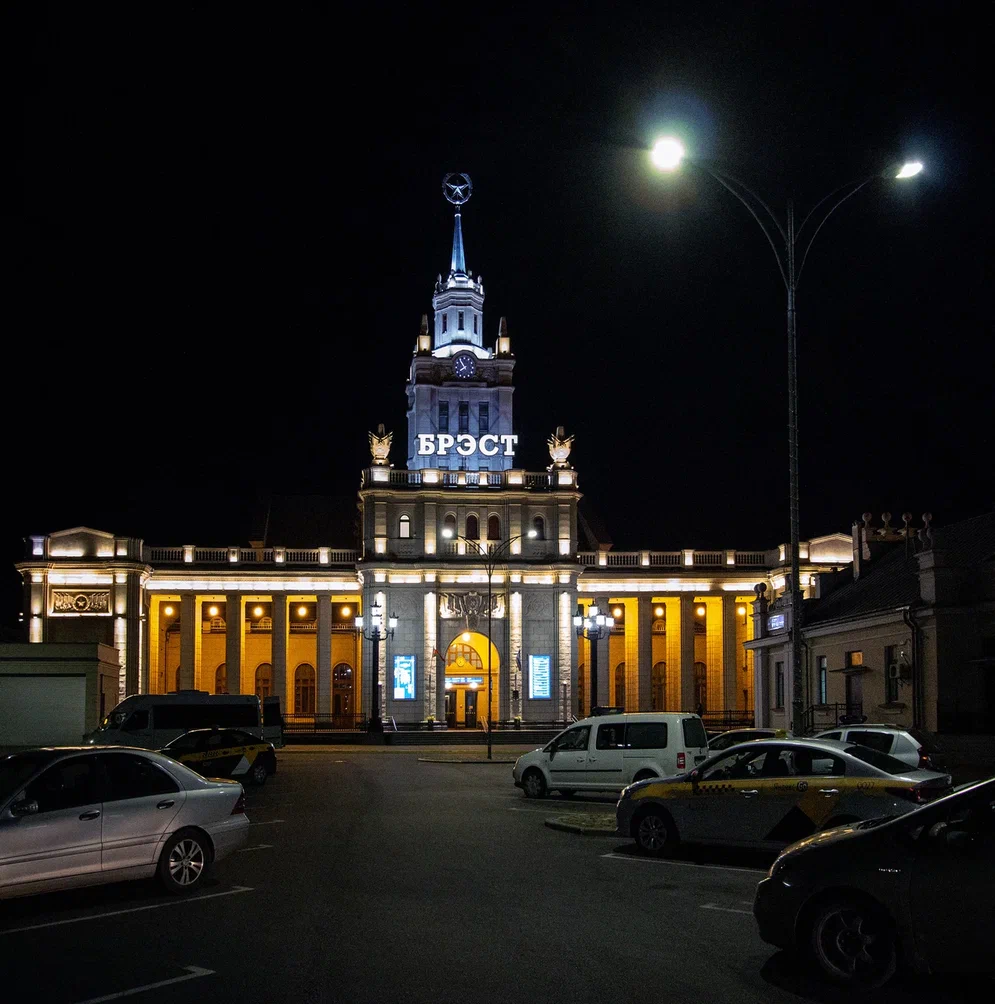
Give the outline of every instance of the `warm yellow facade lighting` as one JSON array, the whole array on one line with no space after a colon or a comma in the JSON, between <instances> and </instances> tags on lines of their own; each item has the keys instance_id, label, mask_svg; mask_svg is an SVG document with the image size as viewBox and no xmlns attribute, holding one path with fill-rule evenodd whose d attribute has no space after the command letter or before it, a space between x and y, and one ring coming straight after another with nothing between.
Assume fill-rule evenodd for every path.
<instances>
[{"instance_id":1,"label":"warm yellow facade lighting","mask_svg":"<svg viewBox=\"0 0 995 1004\"><path fill-rule=\"evenodd\" d=\"M255 606L253 610L253 615L256 617L261 617L263 613L263 608L259 606Z\"/></svg>"},{"instance_id":2,"label":"warm yellow facade lighting","mask_svg":"<svg viewBox=\"0 0 995 1004\"><path fill-rule=\"evenodd\" d=\"M704 616L706 612L705 606L699 606L696 610L696 614L700 617Z\"/></svg>"},{"instance_id":3,"label":"warm yellow facade lighting","mask_svg":"<svg viewBox=\"0 0 995 1004\"><path fill-rule=\"evenodd\" d=\"M655 616L658 618L663 617L665 612L664 607L660 606L655 607Z\"/></svg>"},{"instance_id":4,"label":"warm yellow facade lighting","mask_svg":"<svg viewBox=\"0 0 995 1004\"><path fill-rule=\"evenodd\" d=\"M302 617L306 616L307 612L306 606L299 606L298 609L298 616Z\"/></svg>"},{"instance_id":5,"label":"warm yellow facade lighting","mask_svg":"<svg viewBox=\"0 0 995 1004\"><path fill-rule=\"evenodd\" d=\"M211 618L219 616L219 608L216 606L211 606L208 611Z\"/></svg>"},{"instance_id":6,"label":"warm yellow facade lighting","mask_svg":"<svg viewBox=\"0 0 995 1004\"><path fill-rule=\"evenodd\" d=\"M169 617L173 616L174 612L174 608L167 605L164 609L165 616Z\"/></svg>"}]
</instances>

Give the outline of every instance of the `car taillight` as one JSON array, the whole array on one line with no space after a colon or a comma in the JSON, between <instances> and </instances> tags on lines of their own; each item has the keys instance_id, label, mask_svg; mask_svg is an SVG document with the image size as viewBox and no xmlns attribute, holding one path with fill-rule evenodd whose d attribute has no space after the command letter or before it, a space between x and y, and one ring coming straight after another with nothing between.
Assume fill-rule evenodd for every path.
<instances>
[{"instance_id":1,"label":"car taillight","mask_svg":"<svg viewBox=\"0 0 995 1004\"><path fill-rule=\"evenodd\" d=\"M946 787L924 787L919 785L905 788L887 788L889 793L914 802L917 804L924 804L937 798L941 797L949 791Z\"/></svg>"},{"instance_id":2,"label":"car taillight","mask_svg":"<svg viewBox=\"0 0 995 1004\"><path fill-rule=\"evenodd\" d=\"M677 770L684 770L686 767L686 756L684 752L679 752L677 755Z\"/></svg>"},{"instance_id":3,"label":"car taillight","mask_svg":"<svg viewBox=\"0 0 995 1004\"><path fill-rule=\"evenodd\" d=\"M231 815L245 814L245 801L244 790L239 796L231 812Z\"/></svg>"},{"instance_id":4,"label":"car taillight","mask_svg":"<svg viewBox=\"0 0 995 1004\"><path fill-rule=\"evenodd\" d=\"M922 747L918 751L919 762L918 760L918 769L932 769L932 763L928 754Z\"/></svg>"}]
</instances>

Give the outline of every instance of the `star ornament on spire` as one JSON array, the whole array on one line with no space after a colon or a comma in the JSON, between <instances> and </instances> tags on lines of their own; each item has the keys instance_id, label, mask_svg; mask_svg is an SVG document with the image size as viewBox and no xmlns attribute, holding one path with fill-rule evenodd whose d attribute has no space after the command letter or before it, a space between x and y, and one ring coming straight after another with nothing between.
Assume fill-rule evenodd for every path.
<instances>
[{"instance_id":1,"label":"star ornament on spire","mask_svg":"<svg viewBox=\"0 0 995 1004\"><path fill-rule=\"evenodd\" d=\"M443 193L447 201L459 207L470 199L472 193L472 183L468 174L456 172L452 172L445 175L443 181Z\"/></svg>"}]
</instances>

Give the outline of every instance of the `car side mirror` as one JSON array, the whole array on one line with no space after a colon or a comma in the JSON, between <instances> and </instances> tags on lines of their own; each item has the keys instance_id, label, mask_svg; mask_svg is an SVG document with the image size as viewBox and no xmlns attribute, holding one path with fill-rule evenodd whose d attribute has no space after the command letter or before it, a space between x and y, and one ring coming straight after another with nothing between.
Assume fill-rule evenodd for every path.
<instances>
[{"instance_id":1,"label":"car side mirror","mask_svg":"<svg viewBox=\"0 0 995 1004\"><path fill-rule=\"evenodd\" d=\"M943 832L943 841L946 846L958 849L965 849L973 844L973 835L967 831L963 830L948 829Z\"/></svg>"},{"instance_id":2,"label":"car side mirror","mask_svg":"<svg viewBox=\"0 0 995 1004\"><path fill-rule=\"evenodd\" d=\"M37 801L34 800L30 801L22 801L14 804L10 807L10 811L13 816L17 818L38 813L39 806Z\"/></svg>"}]
</instances>

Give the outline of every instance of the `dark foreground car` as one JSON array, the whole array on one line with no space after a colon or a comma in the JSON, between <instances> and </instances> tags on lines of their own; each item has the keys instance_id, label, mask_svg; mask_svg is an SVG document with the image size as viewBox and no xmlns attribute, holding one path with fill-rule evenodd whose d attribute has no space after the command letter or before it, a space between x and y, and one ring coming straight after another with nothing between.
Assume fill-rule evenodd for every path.
<instances>
[{"instance_id":1,"label":"dark foreground car","mask_svg":"<svg viewBox=\"0 0 995 1004\"><path fill-rule=\"evenodd\" d=\"M901 816L873 819L816 834L789 846L778 857L757 890L754 911L762 939L777 947L807 953L825 976L838 983L871 988L887 983L899 963L920 972L995 972L995 778L966 787L927 806Z\"/></svg>"}]
</instances>

